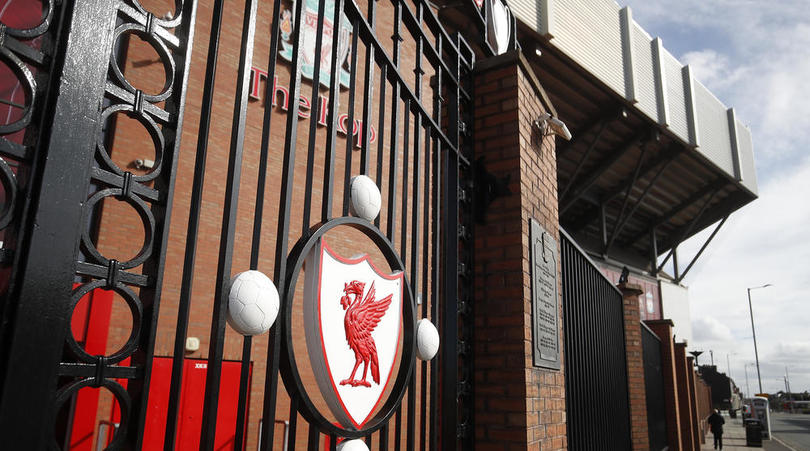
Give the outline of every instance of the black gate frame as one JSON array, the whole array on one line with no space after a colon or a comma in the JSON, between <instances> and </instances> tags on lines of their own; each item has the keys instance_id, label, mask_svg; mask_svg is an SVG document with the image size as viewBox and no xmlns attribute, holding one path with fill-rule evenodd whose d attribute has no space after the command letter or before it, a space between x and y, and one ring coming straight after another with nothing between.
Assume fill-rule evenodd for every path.
<instances>
[{"instance_id":1,"label":"black gate frame","mask_svg":"<svg viewBox=\"0 0 810 451\"><path fill-rule=\"evenodd\" d=\"M9 244L2 262L10 268L9 284L2 294L2 329L0 333L0 425L6 444L34 449L55 448L54 427L65 427L64 403L82 387L108 387L121 405L122 422L109 449L141 449L173 193L197 7L197 0L175 0L176 17L159 19L134 0L43 0L50 14L38 32L47 34L49 46L37 53L15 43L13 30L0 28L2 55L19 54L42 67L30 99L33 120L27 148L14 148L5 139L0 154L20 157L21 192L13 202ZM411 92L399 67L399 45L395 39L393 58L388 56L375 33L375 0L365 16L353 1L336 0L334 23L339 25L343 11L354 26L353 51L359 38L366 44L366 87L373 86L373 67L377 67L407 109L401 113L426 129L434 154L424 149L425 166L434 165L434 212L441 213L441 224L419 211L419 172L402 168L402 177L415 177L411 218L403 199L401 223L403 249L408 221L437 237L432 250L424 249L423 262L433 274L433 295L443 303L432 303L442 339L438 365L431 365L430 441L420 448L452 449L472 444L472 361L465 340L471 335L472 202L472 94L466 84L474 62L474 53L460 35L449 36L425 0L415 0L416 12L403 0L391 0L396 10L395 35L401 41L403 25L417 41L417 80L421 80L423 56L438 72L432 83L440 116L431 115L422 102L421 83ZM259 0L246 0L218 269L218 287L213 310L201 448L212 449L225 328L224 312L231 269L252 47ZM210 38L181 292L165 449L173 448L196 243L224 0L215 0ZM83 351L68 331L73 307L83 295L97 288L118 291L133 313L133 332L125 346L112 356L92 356ZM146 242L136 258L123 262L100 255L87 228L95 204L110 196L128 203L137 210L146 231ZM141 176L114 165L104 145L109 117L120 111L140 121L150 132L158 153L154 171ZM162 93L150 96L132 86L118 67L116 45L126 34L135 34L155 46L168 76ZM288 113L274 280L283 294L292 274L287 265L297 109L294 101ZM279 366L284 348L279 320L271 330L263 416L262 449L272 445ZM333 173L337 108L331 108L328 125L326 187ZM275 0L270 57L272 70L278 53L280 0ZM415 396L408 396L407 449L415 449ZM244 339L240 406L245 402L251 338ZM296 99L301 89L299 51L294 52L290 97ZM260 174L267 171L269 108L265 112ZM400 431L400 409L391 409L380 426L380 448L387 448L387 418L393 416ZM322 424L309 425L309 448L317 449L319 433L330 431ZM256 269L261 221L255 223L250 269ZM294 49L298 49L303 0L294 11ZM320 226L330 223L331 187L325 194ZM393 249L396 223L389 218L388 229L380 239ZM368 135L360 152L362 174L368 172ZM308 413L291 392L291 411ZM337 77L333 75L329 101L336 106ZM266 180L260 175L256 196L263 201ZM420 139L413 139L414 158L420 159ZM423 377L422 429L425 425L425 381ZM243 444L243 428L237 427L236 448ZM371 110L367 94L362 114L368 120ZM312 182L312 144L306 178ZM397 133L391 133L391 146L398 150ZM129 380L127 390L113 380L118 378ZM332 52L332 74L337 68L337 52ZM414 391L414 378L400 392ZM392 171L397 174L395 152L391 152ZM306 207L304 231L312 225ZM144 265L141 275L126 271ZM348 213L348 198L343 198L343 215ZM323 34L319 32L316 49L321 49ZM261 218L261 201L257 202L256 218ZM418 248L417 237L411 243L414 254ZM417 258L409 264L415 275ZM290 434L294 443L294 414ZM130 357L128 367L119 363Z\"/></svg>"}]
</instances>

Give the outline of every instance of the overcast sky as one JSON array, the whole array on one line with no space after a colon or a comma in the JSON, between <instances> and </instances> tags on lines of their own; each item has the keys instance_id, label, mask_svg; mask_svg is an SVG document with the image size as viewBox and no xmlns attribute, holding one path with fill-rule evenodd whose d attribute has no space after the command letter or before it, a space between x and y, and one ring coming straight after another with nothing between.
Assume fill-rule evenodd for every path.
<instances>
[{"instance_id":1,"label":"overcast sky","mask_svg":"<svg viewBox=\"0 0 810 451\"><path fill-rule=\"evenodd\" d=\"M635 20L653 37L660 36L665 47L684 63L692 65L697 78L728 106L736 108L738 118L751 127L759 184L759 199L733 214L685 280L689 288L693 335L688 349L704 350L699 363L709 362L709 349L713 350L715 363L720 371L726 371L728 354L733 378L745 390L744 364L754 362L754 351L746 288L772 283L774 287L752 290L752 297L763 390L772 393L784 388L783 375L787 364L792 392L810 390L810 230L810 81L810 4L805 0L783 0L772 2L757 0L682 0L677 2L656 0L619 0L619 4L631 6ZM708 229L679 249L679 259L684 267L708 235ZM756 393L756 368L750 365L748 372L751 391Z\"/></svg>"}]
</instances>

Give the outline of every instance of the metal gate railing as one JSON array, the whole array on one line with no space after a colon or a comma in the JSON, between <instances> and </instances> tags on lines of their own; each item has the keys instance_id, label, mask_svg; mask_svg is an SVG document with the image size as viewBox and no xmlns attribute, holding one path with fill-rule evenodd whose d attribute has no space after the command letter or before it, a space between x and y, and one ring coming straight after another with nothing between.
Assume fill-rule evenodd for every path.
<instances>
[{"instance_id":1,"label":"metal gate railing","mask_svg":"<svg viewBox=\"0 0 810 451\"><path fill-rule=\"evenodd\" d=\"M311 74L312 100L325 88L328 111L297 101L308 89L302 79L305 39L300 31L312 19L304 1L263 3L258 0L241 1L238 66L220 53L236 35L225 0L174 0L174 14L147 10L137 0L42 0L54 17L65 14L65 25L55 18L43 67L53 63L59 84L37 89L36 104L43 118L25 155L32 172L29 197L16 201L24 234L3 292L0 419L6 445L34 450L62 447L69 436L73 401L83 389L107 388L120 410L120 420L107 449L142 449L144 442L152 363L164 310L177 318L170 347L173 360L163 447L173 450L177 439L183 361L191 314L202 306L211 310L200 449L214 449L223 361L234 332L226 332L225 316L231 273L257 268L271 276L283 298L278 318L267 338L239 337L242 358L234 450L254 439L264 451L283 441L273 433L280 412L290 412L284 442L317 450L328 436L331 450L339 437L358 437L380 449L453 449L471 443L472 393L459 379L471 379L470 358L460 359L459 330L470 330L464 315L471 286L471 133L472 94L465 86L475 56L462 37L448 35L425 0L368 1L365 12L354 1L336 0L330 17L323 2L317 2L315 17L331 21L333 33L324 32L325 20L316 20L314 50L348 48L346 65L335 50L327 63L315 58ZM405 271L413 296L407 310L436 323L443 343L437 360L417 364L407 348L402 363L409 376L394 385L392 399L363 430L344 429L325 421L302 393L291 360L290 320L297 253L313 236L335 226L354 227L370 238ZM71 316L82 297L95 290L114 290L131 314L131 331L122 347L109 355L91 353L70 333ZM119 163L112 150L128 141L113 139L121 114L143 125L155 148L154 166L143 174ZM157 93L144 92L129 77L125 46L136 37L152 47L166 82ZM349 180L359 173L373 178L383 194L381 215L372 224L349 218ZM113 259L98 243L111 224L143 227L143 245L131 259ZM279 122L272 106L276 77L289 76L287 117ZM259 73L252 70L254 60L267 58L263 107L248 103ZM190 192L175 191L182 160L197 135L193 170L186 170ZM201 266L216 267L210 303L198 304ZM138 219L113 218L98 207L108 199L123 202L136 213ZM190 84L194 45L205 47L205 76ZM265 368L260 398L249 401L251 364ZM199 258L202 238L217 233L215 262ZM169 216L188 205L188 221L181 233L169 229ZM248 404L262 418L261 437L251 435ZM219 202L207 197L212 181L223 188ZM223 100L231 105L230 128L222 124ZM283 47L289 45L289 71L277 59ZM208 36L195 22L204 16L211 21ZM269 22L270 33L263 43L257 26ZM181 270L167 271L166 260L183 261ZM231 143L222 151L215 143L218 135ZM188 110L199 122L183 124ZM211 215L222 221L218 226L205 223ZM335 31L349 23L350 35ZM256 48L267 49L266 57L253 54ZM252 208L249 221L239 212ZM287 392L278 389L280 374ZM352 137L356 119L361 131ZM345 124L338 107L346 108ZM0 46L7 53L8 37ZM414 345L408 337L402 347Z\"/></svg>"},{"instance_id":2,"label":"metal gate railing","mask_svg":"<svg viewBox=\"0 0 810 451\"><path fill-rule=\"evenodd\" d=\"M668 444L666 417L666 409L664 393L664 386L661 357L661 341L645 324L641 322L644 370L649 441L651 450L659 451L667 448Z\"/></svg>"},{"instance_id":3,"label":"metal gate railing","mask_svg":"<svg viewBox=\"0 0 810 451\"><path fill-rule=\"evenodd\" d=\"M562 294L565 343L566 416L567 422L568 448L574 450L614 449L619 450L631 449L623 310L621 293L600 271L567 233L561 229Z\"/></svg>"}]
</instances>

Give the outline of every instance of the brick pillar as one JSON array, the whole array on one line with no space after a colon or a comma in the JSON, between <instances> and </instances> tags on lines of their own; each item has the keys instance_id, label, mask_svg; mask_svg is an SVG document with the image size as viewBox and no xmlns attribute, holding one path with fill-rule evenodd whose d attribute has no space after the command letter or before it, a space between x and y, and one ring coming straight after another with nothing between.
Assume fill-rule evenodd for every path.
<instances>
[{"instance_id":1,"label":"brick pillar","mask_svg":"<svg viewBox=\"0 0 810 451\"><path fill-rule=\"evenodd\" d=\"M639 284L624 283L617 285L623 296L624 322L627 368L628 391L630 406L630 413L632 448L634 451L649 450L649 436L647 418L646 393L644 374L644 365L640 322L639 297L643 292Z\"/></svg>"},{"instance_id":2,"label":"brick pillar","mask_svg":"<svg viewBox=\"0 0 810 451\"><path fill-rule=\"evenodd\" d=\"M529 236L530 218L535 218L559 243L558 228L556 159L553 137L539 138L532 128L532 121L543 111L554 111L528 63L520 52L516 51L477 62L475 76L475 122L476 158L483 158L482 166L499 180L508 177L511 194L497 199L483 209L485 224L476 224L475 354L476 449L526 449L561 450L567 447L565 421L564 370L549 370L533 367L531 319L532 315ZM558 317L559 347L563 343L561 311L562 303L560 298Z\"/></svg>"},{"instance_id":3,"label":"brick pillar","mask_svg":"<svg viewBox=\"0 0 810 451\"><path fill-rule=\"evenodd\" d=\"M656 335L661 340L661 356L666 412L668 443L670 451L678 451L682 449L681 435L680 414L677 392L677 379L676 372L674 343L672 333L672 328L675 324L670 320L666 319L664 320L648 320L644 322Z\"/></svg>"},{"instance_id":4,"label":"brick pillar","mask_svg":"<svg viewBox=\"0 0 810 451\"><path fill-rule=\"evenodd\" d=\"M677 382L677 387L680 412L682 448L685 451L690 451L700 448L695 448L693 425L693 417L695 414L692 408L690 392L692 392L689 381L689 374L692 370L686 357L686 342L675 343L675 359Z\"/></svg>"},{"instance_id":5,"label":"brick pillar","mask_svg":"<svg viewBox=\"0 0 810 451\"><path fill-rule=\"evenodd\" d=\"M696 450L700 450L700 444L703 443L703 435L700 427L701 413L698 407L696 377L697 377L696 372L694 369L694 358L690 355L687 359L689 382L689 386L690 404L692 412L692 419L693 441Z\"/></svg>"}]
</instances>

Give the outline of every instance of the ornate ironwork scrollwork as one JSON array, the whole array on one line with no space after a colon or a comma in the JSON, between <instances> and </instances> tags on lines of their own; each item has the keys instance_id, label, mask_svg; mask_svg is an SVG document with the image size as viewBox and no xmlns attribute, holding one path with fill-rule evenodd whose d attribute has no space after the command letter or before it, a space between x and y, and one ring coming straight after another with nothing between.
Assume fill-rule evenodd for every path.
<instances>
[{"instance_id":1,"label":"ornate ironwork scrollwork","mask_svg":"<svg viewBox=\"0 0 810 451\"><path fill-rule=\"evenodd\" d=\"M63 356L61 375L72 377L57 391L56 413L64 402L84 387L105 387L113 393L121 409L121 421L107 449L118 449L132 438L132 429L143 406L138 407L145 394L142 384L129 384L126 390L117 380L126 368L119 365L127 359L134 371L126 372L125 379L139 379L148 377L149 362L143 355L151 355L156 319L166 231L180 131L183 95L188 67L188 30L193 26L191 1L175 0L175 17L158 18L137 0L119 0L116 5L117 18L105 89L105 101L99 115L102 133L97 137L94 166L91 172L91 192L82 206L85 218L94 217L102 200L113 199L125 203L136 212L144 231L144 239L136 255L123 262L111 257L93 241L89 227L82 231L80 239L83 258L76 262L76 273L86 280L74 289L70 302L73 309L84 296L98 289L114 291L123 299L132 316L132 328L125 344L109 355L94 355L86 351L70 332L65 342L70 355ZM113 160L108 137L114 131L111 119L115 114L123 114L143 125L155 149L155 165L146 173L134 173ZM136 36L150 45L158 55L166 80L158 92L149 93L137 88L115 49L125 45L129 36Z\"/></svg>"}]
</instances>

